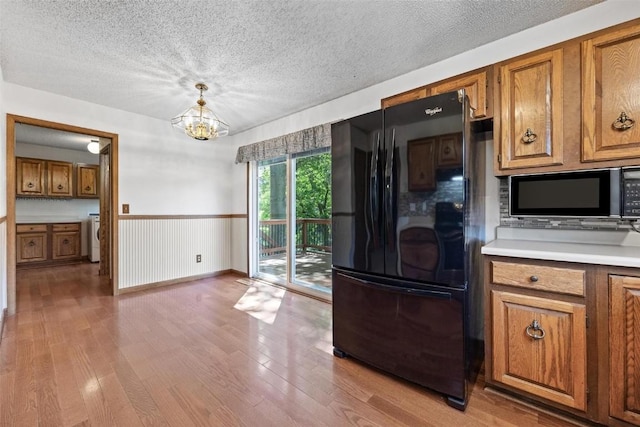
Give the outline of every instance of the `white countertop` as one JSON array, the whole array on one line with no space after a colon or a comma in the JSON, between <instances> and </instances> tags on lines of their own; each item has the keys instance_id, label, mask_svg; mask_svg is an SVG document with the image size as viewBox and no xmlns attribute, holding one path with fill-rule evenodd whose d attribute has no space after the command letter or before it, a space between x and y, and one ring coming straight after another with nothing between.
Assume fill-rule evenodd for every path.
<instances>
[{"instance_id":1,"label":"white countertop","mask_svg":"<svg viewBox=\"0 0 640 427\"><path fill-rule=\"evenodd\" d=\"M48 216L21 216L16 218L16 224L28 224L51 223L75 223L84 221L89 219L87 218L82 218L66 216L60 216L56 217Z\"/></svg>"},{"instance_id":2,"label":"white countertop","mask_svg":"<svg viewBox=\"0 0 640 427\"><path fill-rule=\"evenodd\" d=\"M546 260L561 261L640 268L640 234L633 231L600 231L578 230L573 231L551 230L517 229L504 230L499 226L497 239L482 247L482 254Z\"/></svg>"}]
</instances>

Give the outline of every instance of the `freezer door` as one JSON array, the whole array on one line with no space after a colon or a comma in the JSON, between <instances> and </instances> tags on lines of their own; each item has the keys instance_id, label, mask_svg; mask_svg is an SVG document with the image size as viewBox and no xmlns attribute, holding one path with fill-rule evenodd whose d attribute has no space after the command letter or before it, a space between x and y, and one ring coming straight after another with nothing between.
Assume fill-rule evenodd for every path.
<instances>
[{"instance_id":1,"label":"freezer door","mask_svg":"<svg viewBox=\"0 0 640 427\"><path fill-rule=\"evenodd\" d=\"M333 270L333 336L335 353L341 355L346 354L388 372L445 394L464 403L466 394L464 319L464 290L437 288L403 288L373 280L369 277Z\"/></svg>"},{"instance_id":2,"label":"freezer door","mask_svg":"<svg viewBox=\"0 0 640 427\"><path fill-rule=\"evenodd\" d=\"M384 245L382 233L382 157L383 143L381 110L370 113L337 123L332 125L332 265L344 268L363 271L383 273L384 269Z\"/></svg>"}]
</instances>

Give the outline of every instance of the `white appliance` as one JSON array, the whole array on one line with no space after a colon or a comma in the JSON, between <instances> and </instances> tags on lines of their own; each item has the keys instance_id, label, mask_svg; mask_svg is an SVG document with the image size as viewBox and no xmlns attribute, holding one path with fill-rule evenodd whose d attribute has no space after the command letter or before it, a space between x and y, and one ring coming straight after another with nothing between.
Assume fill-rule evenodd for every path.
<instances>
[{"instance_id":1,"label":"white appliance","mask_svg":"<svg viewBox=\"0 0 640 427\"><path fill-rule=\"evenodd\" d=\"M99 237L100 219L99 214L90 214L90 252L89 256L91 262L100 262L100 244Z\"/></svg>"}]
</instances>

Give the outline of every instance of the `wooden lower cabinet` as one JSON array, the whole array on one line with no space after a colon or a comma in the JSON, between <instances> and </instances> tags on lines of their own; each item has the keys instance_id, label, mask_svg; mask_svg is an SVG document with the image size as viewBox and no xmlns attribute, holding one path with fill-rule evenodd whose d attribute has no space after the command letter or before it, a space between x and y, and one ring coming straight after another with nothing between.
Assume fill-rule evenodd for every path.
<instances>
[{"instance_id":1,"label":"wooden lower cabinet","mask_svg":"<svg viewBox=\"0 0 640 427\"><path fill-rule=\"evenodd\" d=\"M491 291L492 313L493 356L494 360L492 377L496 381L578 410L586 410L586 309L585 305L551 299L500 291Z\"/></svg>"},{"instance_id":2,"label":"wooden lower cabinet","mask_svg":"<svg viewBox=\"0 0 640 427\"><path fill-rule=\"evenodd\" d=\"M610 309L609 318L610 384L609 405L610 413L612 417L640 426L640 277L609 275L609 284Z\"/></svg>"},{"instance_id":3,"label":"wooden lower cabinet","mask_svg":"<svg viewBox=\"0 0 640 427\"><path fill-rule=\"evenodd\" d=\"M79 221L78 223L49 224L20 224L16 226L16 261L17 265L48 264L62 261L75 260L81 259L81 229Z\"/></svg>"},{"instance_id":4,"label":"wooden lower cabinet","mask_svg":"<svg viewBox=\"0 0 640 427\"><path fill-rule=\"evenodd\" d=\"M494 256L485 256L485 364L487 385L600 424L615 426L640 426L640 268L620 267Z\"/></svg>"},{"instance_id":5,"label":"wooden lower cabinet","mask_svg":"<svg viewBox=\"0 0 640 427\"><path fill-rule=\"evenodd\" d=\"M17 228L16 241L17 263L27 263L43 261L47 260L48 247L47 242L47 228L46 224L38 224L30 225L18 225Z\"/></svg>"},{"instance_id":6,"label":"wooden lower cabinet","mask_svg":"<svg viewBox=\"0 0 640 427\"><path fill-rule=\"evenodd\" d=\"M81 255L80 246L80 223L75 223L73 224L52 224L52 259L55 260L73 258L79 257Z\"/></svg>"}]
</instances>

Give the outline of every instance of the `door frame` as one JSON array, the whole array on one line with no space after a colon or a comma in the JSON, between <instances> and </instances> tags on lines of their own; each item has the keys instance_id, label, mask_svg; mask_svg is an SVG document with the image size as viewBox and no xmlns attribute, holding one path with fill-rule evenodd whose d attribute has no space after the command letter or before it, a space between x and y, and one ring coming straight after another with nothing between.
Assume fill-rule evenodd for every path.
<instances>
[{"instance_id":1,"label":"door frame","mask_svg":"<svg viewBox=\"0 0 640 427\"><path fill-rule=\"evenodd\" d=\"M104 154L106 146L110 148L105 151L109 154L110 165L109 169L110 187L107 196L107 203L103 203L104 194L100 194L100 214L110 218L110 226L105 229L106 239L109 243L110 253L109 273L112 295L118 295L118 221L119 217L118 204L118 134L92 129L11 114L7 114L6 131L6 227L7 295L7 311L9 316L16 313L16 214L15 210L16 192L15 129L16 123L29 125L69 132L95 136L100 138L101 145L106 144L101 149L101 159ZM104 213L103 209L108 209Z\"/></svg>"}]
</instances>

